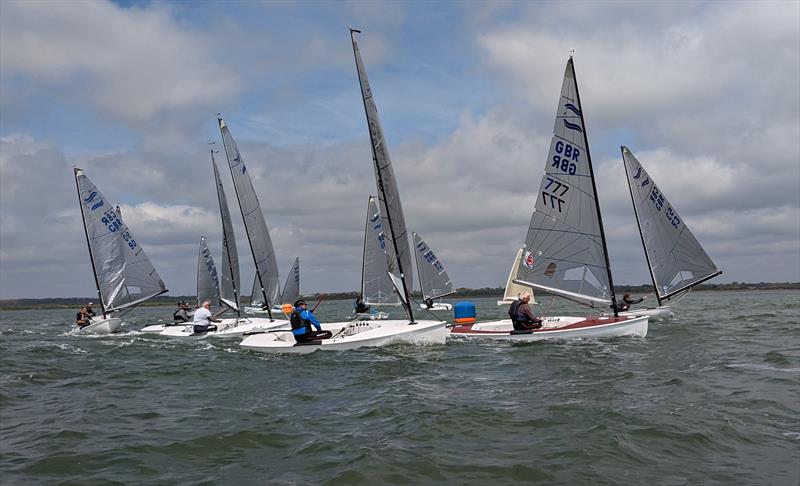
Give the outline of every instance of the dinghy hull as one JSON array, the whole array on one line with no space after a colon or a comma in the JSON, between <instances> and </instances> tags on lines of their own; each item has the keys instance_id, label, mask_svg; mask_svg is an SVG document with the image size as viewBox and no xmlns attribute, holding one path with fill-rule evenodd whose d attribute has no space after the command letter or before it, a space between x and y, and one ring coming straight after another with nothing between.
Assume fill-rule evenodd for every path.
<instances>
[{"instance_id":1,"label":"dinghy hull","mask_svg":"<svg viewBox=\"0 0 800 486\"><path fill-rule=\"evenodd\" d=\"M437 302L430 308L423 304L419 306L419 310L442 311L449 311L453 308L452 304L441 302Z\"/></svg>"},{"instance_id":2,"label":"dinghy hull","mask_svg":"<svg viewBox=\"0 0 800 486\"><path fill-rule=\"evenodd\" d=\"M114 318L98 319L92 319L91 324L80 329L81 333L108 334L119 332L122 325L122 318Z\"/></svg>"},{"instance_id":3,"label":"dinghy hull","mask_svg":"<svg viewBox=\"0 0 800 486\"><path fill-rule=\"evenodd\" d=\"M198 339L210 337L225 338L235 338L243 336L246 333L291 326L288 320L275 320L271 321L265 318L245 318L239 319L233 319L226 319L217 324L219 330L202 333L194 333L193 324L178 326L168 326L159 335L171 338Z\"/></svg>"},{"instance_id":4,"label":"dinghy hull","mask_svg":"<svg viewBox=\"0 0 800 486\"><path fill-rule=\"evenodd\" d=\"M386 320L384 321L357 321L322 324L322 329L333 332L333 337L313 344L297 344L290 331L270 332L249 336L240 343L242 347L263 353L308 353L318 350L347 350L365 347L379 347L399 343L426 344L444 344L448 333L445 321L420 321L412 325L406 320Z\"/></svg>"},{"instance_id":5,"label":"dinghy hull","mask_svg":"<svg viewBox=\"0 0 800 486\"><path fill-rule=\"evenodd\" d=\"M608 316L590 317L558 317L543 317L543 328L531 331L513 331L513 325L509 319L454 326L450 332L450 337L457 338L468 338L521 341L535 341L551 339L584 339L628 336L645 337L648 329L648 317L612 317Z\"/></svg>"},{"instance_id":6,"label":"dinghy hull","mask_svg":"<svg viewBox=\"0 0 800 486\"><path fill-rule=\"evenodd\" d=\"M656 321L666 321L674 317L674 314L670 306L660 306L656 308L644 309L638 309L630 311L622 312L618 315L622 316L633 317L649 316L649 321L653 322Z\"/></svg>"}]
</instances>

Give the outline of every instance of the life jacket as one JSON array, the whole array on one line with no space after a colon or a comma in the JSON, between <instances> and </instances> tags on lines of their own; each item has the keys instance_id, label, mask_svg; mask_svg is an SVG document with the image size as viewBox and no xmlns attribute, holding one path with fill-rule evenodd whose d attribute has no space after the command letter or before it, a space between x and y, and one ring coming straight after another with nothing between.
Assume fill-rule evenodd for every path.
<instances>
[{"instance_id":1,"label":"life jacket","mask_svg":"<svg viewBox=\"0 0 800 486\"><path fill-rule=\"evenodd\" d=\"M175 310L173 314L173 320L177 322L183 322L186 320L181 316L179 314L182 309L178 308L180 309Z\"/></svg>"},{"instance_id":2,"label":"life jacket","mask_svg":"<svg viewBox=\"0 0 800 486\"><path fill-rule=\"evenodd\" d=\"M311 331L312 324L310 320L302 318L300 313L296 308L290 315L290 321L293 333L293 334L298 335L305 334Z\"/></svg>"},{"instance_id":3,"label":"life jacket","mask_svg":"<svg viewBox=\"0 0 800 486\"><path fill-rule=\"evenodd\" d=\"M517 313L518 309L521 304L521 300L515 300L509 307L508 314L511 319L513 324L516 324L518 321L518 317Z\"/></svg>"}]
</instances>

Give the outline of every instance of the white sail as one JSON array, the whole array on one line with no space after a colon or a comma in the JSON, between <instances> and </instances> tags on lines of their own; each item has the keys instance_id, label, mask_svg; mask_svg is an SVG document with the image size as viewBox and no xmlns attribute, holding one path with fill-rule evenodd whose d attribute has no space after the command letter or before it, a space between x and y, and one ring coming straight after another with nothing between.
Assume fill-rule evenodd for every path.
<instances>
[{"instance_id":1,"label":"white sail","mask_svg":"<svg viewBox=\"0 0 800 486\"><path fill-rule=\"evenodd\" d=\"M294 303L300 296L300 269L299 258L295 258L292 266L289 272L281 294L281 303Z\"/></svg>"},{"instance_id":2,"label":"white sail","mask_svg":"<svg viewBox=\"0 0 800 486\"><path fill-rule=\"evenodd\" d=\"M517 277L519 265L520 265L524 249L520 248L517 253L511 268L506 284L503 299L505 301L512 301L517 300L519 295L523 292L531 292L532 297L530 303L536 302L530 288L521 285L514 282Z\"/></svg>"},{"instance_id":3,"label":"white sail","mask_svg":"<svg viewBox=\"0 0 800 486\"><path fill-rule=\"evenodd\" d=\"M268 307L277 302L279 281L277 263L268 229L255 191L245 163L229 130L222 118L218 116L218 121L227 158L230 168L234 185L256 268L256 279L260 285L258 291L266 301Z\"/></svg>"},{"instance_id":4,"label":"white sail","mask_svg":"<svg viewBox=\"0 0 800 486\"><path fill-rule=\"evenodd\" d=\"M721 273L667 199L644 168L627 147L621 148L632 200L654 285L659 302L684 291Z\"/></svg>"},{"instance_id":5,"label":"white sail","mask_svg":"<svg viewBox=\"0 0 800 486\"><path fill-rule=\"evenodd\" d=\"M437 299L454 293L455 291L446 270L441 262L431 249L417 233L412 233L414 243L417 268L419 276L423 299Z\"/></svg>"},{"instance_id":6,"label":"white sail","mask_svg":"<svg viewBox=\"0 0 800 486\"><path fill-rule=\"evenodd\" d=\"M402 300L406 303L406 308L413 320L410 308L407 304L413 288L411 257L403 210L381 124L361 56L353 33L359 32L351 28L351 36L355 59L370 136L381 217L386 236L388 270L400 279L401 284L398 288L404 295Z\"/></svg>"},{"instance_id":7,"label":"white sail","mask_svg":"<svg viewBox=\"0 0 800 486\"><path fill-rule=\"evenodd\" d=\"M212 148L211 153L213 170L219 205L222 225L222 270L219 288L220 297L223 303L237 312L239 309L240 276L238 254L231 217L224 189L214 156L214 151Z\"/></svg>"},{"instance_id":8,"label":"white sail","mask_svg":"<svg viewBox=\"0 0 800 486\"><path fill-rule=\"evenodd\" d=\"M114 208L114 204L106 199L84 173L82 169L74 168L75 176L87 239L102 305L106 312L118 311L132 306L168 291L163 282L137 240Z\"/></svg>"},{"instance_id":9,"label":"white sail","mask_svg":"<svg viewBox=\"0 0 800 486\"><path fill-rule=\"evenodd\" d=\"M204 301L208 300L216 307L221 305L220 294L219 280L216 267L212 256L207 244L205 236L201 236L198 258L197 279L197 305L201 306Z\"/></svg>"},{"instance_id":10,"label":"white sail","mask_svg":"<svg viewBox=\"0 0 800 486\"><path fill-rule=\"evenodd\" d=\"M400 300L389 277L386 253L386 238L379 209L377 203L377 198L369 195L364 237L362 268L362 277L361 298L368 305L400 305Z\"/></svg>"},{"instance_id":11,"label":"white sail","mask_svg":"<svg viewBox=\"0 0 800 486\"><path fill-rule=\"evenodd\" d=\"M517 283L546 291L591 306L607 307L610 302L611 292L610 278L593 174L585 133L585 129L572 59L570 57L565 71L552 139L526 240L526 249L518 268Z\"/></svg>"}]
</instances>

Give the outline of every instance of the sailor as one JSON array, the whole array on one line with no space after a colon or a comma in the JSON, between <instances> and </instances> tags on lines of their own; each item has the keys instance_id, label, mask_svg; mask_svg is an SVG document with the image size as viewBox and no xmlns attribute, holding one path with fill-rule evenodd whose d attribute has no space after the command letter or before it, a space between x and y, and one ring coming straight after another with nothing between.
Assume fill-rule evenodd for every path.
<instances>
[{"instance_id":1,"label":"sailor","mask_svg":"<svg viewBox=\"0 0 800 486\"><path fill-rule=\"evenodd\" d=\"M360 297L355 299L354 305L354 309L355 313L364 313L369 312L370 308L370 306L365 304L361 298Z\"/></svg>"},{"instance_id":2,"label":"sailor","mask_svg":"<svg viewBox=\"0 0 800 486\"><path fill-rule=\"evenodd\" d=\"M87 312L87 306L83 306L76 314L76 325L80 328L90 325L90 317Z\"/></svg>"},{"instance_id":3,"label":"sailor","mask_svg":"<svg viewBox=\"0 0 800 486\"><path fill-rule=\"evenodd\" d=\"M211 323L218 323L222 320L214 318L210 310L210 300L206 300L202 302L202 306L194 312L193 319L193 333L202 333L217 330L217 326Z\"/></svg>"},{"instance_id":4,"label":"sailor","mask_svg":"<svg viewBox=\"0 0 800 486\"><path fill-rule=\"evenodd\" d=\"M434 304L433 300L429 297L424 300L424 304L425 303L427 309L429 309L433 308Z\"/></svg>"},{"instance_id":5,"label":"sailor","mask_svg":"<svg viewBox=\"0 0 800 486\"><path fill-rule=\"evenodd\" d=\"M90 319L96 315L92 309L93 302L89 302L86 307L87 313Z\"/></svg>"},{"instance_id":6,"label":"sailor","mask_svg":"<svg viewBox=\"0 0 800 486\"><path fill-rule=\"evenodd\" d=\"M188 322L192 321L192 317L188 312L189 306L187 302L179 301L177 304L177 308L173 314L173 318L174 322L179 323Z\"/></svg>"},{"instance_id":7,"label":"sailor","mask_svg":"<svg viewBox=\"0 0 800 486\"><path fill-rule=\"evenodd\" d=\"M638 299L633 299L630 293L625 293L622 300L616 303L616 312L624 312L629 310L632 305L640 303L647 298L644 296ZM614 307L612 304L612 310Z\"/></svg>"},{"instance_id":8,"label":"sailor","mask_svg":"<svg viewBox=\"0 0 800 486\"><path fill-rule=\"evenodd\" d=\"M519 293L519 299L514 301L511 305L508 312L509 316L510 316L515 330L525 330L540 329L542 326L542 320L534 315L530 307L529 303L531 296L530 292L526 292Z\"/></svg>"},{"instance_id":9,"label":"sailor","mask_svg":"<svg viewBox=\"0 0 800 486\"><path fill-rule=\"evenodd\" d=\"M294 309L290 316L292 332L297 343L304 343L333 337L331 331L322 331L320 322L313 313L313 311L307 309L307 305L305 301L301 299L294 302ZM312 326L317 329L313 331Z\"/></svg>"}]
</instances>

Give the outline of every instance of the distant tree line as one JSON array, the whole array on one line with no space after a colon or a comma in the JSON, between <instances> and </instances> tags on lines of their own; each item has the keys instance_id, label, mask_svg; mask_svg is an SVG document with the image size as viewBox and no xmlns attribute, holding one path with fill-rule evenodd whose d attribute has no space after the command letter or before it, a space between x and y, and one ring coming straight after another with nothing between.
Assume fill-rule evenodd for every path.
<instances>
[{"instance_id":1,"label":"distant tree line","mask_svg":"<svg viewBox=\"0 0 800 486\"><path fill-rule=\"evenodd\" d=\"M97 298L82 298L70 297L68 298L17 299L0 299L0 310L46 309L51 308L77 308L91 301L96 302ZM692 291L720 291L800 289L800 282L771 283L767 282L752 283L735 281L730 283L714 284L702 284L695 287ZM480 289L458 288L452 298L503 296L504 287L485 287ZM179 301L195 302L196 296L159 296L149 300L140 305L147 306L155 306L174 305ZM316 300L324 295L326 300L352 300L359 296L359 292L355 291L348 292L337 292L306 294L305 298ZM628 292L638 294L652 293L652 285L622 285L614 287L617 293L623 293ZM420 300L422 295L418 292L414 292L413 298ZM242 302L249 302L249 296L242 296ZM99 306L95 304L95 311L99 313Z\"/></svg>"}]
</instances>

